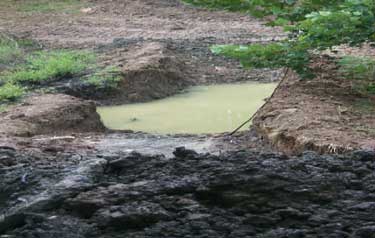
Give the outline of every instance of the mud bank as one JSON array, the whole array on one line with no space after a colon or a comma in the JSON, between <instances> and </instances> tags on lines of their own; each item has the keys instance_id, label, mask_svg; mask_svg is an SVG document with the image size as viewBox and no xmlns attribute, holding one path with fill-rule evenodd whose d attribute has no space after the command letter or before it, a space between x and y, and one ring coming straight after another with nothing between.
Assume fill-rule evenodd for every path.
<instances>
[{"instance_id":1,"label":"mud bank","mask_svg":"<svg viewBox=\"0 0 375 238\"><path fill-rule=\"evenodd\" d=\"M105 128L100 120L100 118L96 111L96 107L94 103L89 101L85 101L71 96L59 94L45 94L47 95L31 96L18 105L11 106L4 111L0 113L1 122L0 127L0 136L29 136L47 134L57 135L84 132L104 132Z\"/></svg>"},{"instance_id":2,"label":"mud bank","mask_svg":"<svg viewBox=\"0 0 375 238\"><path fill-rule=\"evenodd\" d=\"M11 148L0 148L0 186L1 190L0 205L0 233L8 237L173 237L311 237L342 237L369 238L374 237L375 231L374 201L375 195L374 185L375 153L360 151L343 156L320 156L311 152L306 152L299 157L287 157L276 154L263 154L241 151L216 156L207 154L200 154L181 148L175 150L173 158L168 159L163 156L152 155L146 156L136 153L120 153L90 156L82 156L72 153L66 153L52 158L44 154L32 155L21 154Z\"/></svg>"},{"instance_id":3,"label":"mud bank","mask_svg":"<svg viewBox=\"0 0 375 238\"><path fill-rule=\"evenodd\" d=\"M358 149L375 150L375 134L372 132L375 127L375 117L372 108L375 108L375 101L355 93L351 88L350 81L339 77L333 69L334 65L323 58L321 63L319 60L316 64L324 65L324 68L319 68L317 72L317 78L310 80L301 80L297 74L290 70L272 97L257 115L253 123L256 130L260 135L272 144L274 148L288 154L297 154L307 150L313 150L322 153L341 153Z\"/></svg>"}]
</instances>

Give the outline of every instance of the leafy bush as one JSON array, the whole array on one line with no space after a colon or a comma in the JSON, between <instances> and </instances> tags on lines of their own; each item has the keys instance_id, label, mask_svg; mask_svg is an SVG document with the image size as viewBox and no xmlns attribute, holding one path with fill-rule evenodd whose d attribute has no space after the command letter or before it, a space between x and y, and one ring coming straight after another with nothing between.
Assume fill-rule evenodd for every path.
<instances>
[{"instance_id":1,"label":"leafy bush","mask_svg":"<svg viewBox=\"0 0 375 238\"><path fill-rule=\"evenodd\" d=\"M0 103L3 102L8 101L12 101L22 96L25 92L25 90L21 87L20 86L9 83L7 83L1 86L0 87Z\"/></svg>"},{"instance_id":2,"label":"leafy bush","mask_svg":"<svg viewBox=\"0 0 375 238\"><path fill-rule=\"evenodd\" d=\"M95 56L91 53L86 52L68 51L54 51L52 52L40 52L30 56L26 60L26 64L19 67L6 75L6 77L9 81L16 82L21 82L38 83L49 80L54 80L60 78L66 77L70 77L76 74L81 73L89 68L95 61Z\"/></svg>"}]
</instances>

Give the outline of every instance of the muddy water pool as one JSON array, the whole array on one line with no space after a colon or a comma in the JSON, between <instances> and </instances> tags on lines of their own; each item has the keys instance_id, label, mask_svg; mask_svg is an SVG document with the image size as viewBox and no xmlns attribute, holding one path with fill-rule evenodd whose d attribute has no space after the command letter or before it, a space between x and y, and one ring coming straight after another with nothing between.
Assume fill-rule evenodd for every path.
<instances>
[{"instance_id":1,"label":"muddy water pool","mask_svg":"<svg viewBox=\"0 0 375 238\"><path fill-rule=\"evenodd\" d=\"M264 99L270 96L277 85L273 83L262 84L258 83L241 83L239 84L226 84L207 86L200 86L192 87L185 92L168 98L145 103L140 103L117 106L111 106L99 107L98 111L104 123L108 128L115 129L127 129L146 132L165 134L188 133L217 133L231 131L250 117L260 107L265 103Z\"/></svg>"}]
</instances>

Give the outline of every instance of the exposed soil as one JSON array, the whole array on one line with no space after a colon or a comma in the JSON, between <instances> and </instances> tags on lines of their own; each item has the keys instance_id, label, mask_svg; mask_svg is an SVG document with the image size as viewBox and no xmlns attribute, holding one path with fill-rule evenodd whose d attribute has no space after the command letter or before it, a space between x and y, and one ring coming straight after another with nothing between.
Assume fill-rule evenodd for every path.
<instances>
[{"instance_id":1,"label":"exposed soil","mask_svg":"<svg viewBox=\"0 0 375 238\"><path fill-rule=\"evenodd\" d=\"M20 37L29 37L39 42L49 48L74 48L95 49L101 56L100 61L106 65L118 66L124 69L124 81L117 92L103 90L95 93L95 88L77 82L75 78L62 84L56 84L58 91L76 96L98 100L106 104L118 104L129 102L141 102L168 96L174 94L183 88L190 85L234 82L248 80L269 82L279 80L278 71L262 70L243 70L238 63L210 53L209 46L216 44L262 42L277 40L285 36L281 30L264 26L262 22L246 15L236 13L220 12L200 9L185 5L177 0L141 0L117 1L91 1L86 3L90 10L86 11L82 6L76 6L82 13L46 12L17 12L17 6L7 1L0 3L0 31L9 32ZM155 71L141 66L136 62L145 60ZM157 51L152 47L159 44L161 51ZM155 80L151 79L150 75L157 76ZM135 56L143 51L144 55ZM159 58L160 62L154 62Z\"/></svg>"},{"instance_id":2,"label":"exposed soil","mask_svg":"<svg viewBox=\"0 0 375 238\"><path fill-rule=\"evenodd\" d=\"M54 135L74 133L85 132L104 132L105 128L100 119L100 116L97 114L95 104L92 102L86 101L66 95L52 94L46 94L41 96L33 96L26 99L19 105L9 107L4 111L0 113L1 120L0 129L0 136L5 136L9 137L14 136L31 136L45 134L50 134Z\"/></svg>"},{"instance_id":3,"label":"exposed soil","mask_svg":"<svg viewBox=\"0 0 375 238\"><path fill-rule=\"evenodd\" d=\"M152 43L146 43L122 50L106 52L106 57L103 57L102 63L111 66L116 65L121 71L121 75L122 79L116 87L110 90L98 90L95 86L82 83L80 80L73 81L62 90L68 94L87 99L94 99L104 104L111 104L109 105L149 101L167 97L176 94L189 85L191 85L191 80L188 80L189 77L181 60L176 56L162 44L154 42Z\"/></svg>"},{"instance_id":4,"label":"exposed soil","mask_svg":"<svg viewBox=\"0 0 375 238\"><path fill-rule=\"evenodd\" d=\"M290 71L273 96L257 116L254 121L255 128L261 134L277 149L286 153L300 153L305 150L313 150L323 153L340 153L357 149L371 150L375 150L375 102L374 98L366 96L362 96L352 89L350 80L341 77L337 72L335 64L329 58L323 57L314 63L315 72L317 76L314 80L301 80L294 72Z\"/></svg>"}]
</instances>

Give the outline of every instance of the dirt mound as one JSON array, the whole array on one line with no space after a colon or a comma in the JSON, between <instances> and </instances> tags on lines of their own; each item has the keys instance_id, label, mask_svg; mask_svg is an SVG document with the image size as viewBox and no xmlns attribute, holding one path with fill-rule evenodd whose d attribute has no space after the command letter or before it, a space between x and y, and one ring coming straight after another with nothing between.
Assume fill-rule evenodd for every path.
<instances>
[{"instance_id":1,"label":"dirt mound","mask_svg":"<svg viewBox=\"0 0 375 238\"><path fill-rule=\"evenodd\" d=\"M116 88L109 88L102 90L96 89L94 85L91 85L78 81L73 82L63 89L63 93L87 99L94 99L99 101L104 104L121 104L137 102L143 102L163 98L175 94L188 85L186 76L183 72L183 65L179 59L168 50L166 46L160 43L142 43L127 47L113 49L105 53L101 60L103 65L113 66L114 65L121 69L121 80Z\"/></svg>"},{"instance_id":2,"label":"dirt mound","mask_svg":"<svg viewBox=\"0 0 375 238\"><path fill-rule=\"evenodd\" d=\"M187 82L182 72L182 63L174 56L170 53L164 45L157 43L147 43L131 50L127 53L126 62L122 68L124 78L119 85L120 91L116 96L116 101L127 102L133 102L146 101L163 98L175 94L186 86Z\"/></svg>"},{"instance_id":3,"label":"dirt mound","mask_svg":"<svg viewBox=\"0 0 375 238\"><path fill-rule=\"evenodd\" d=\"M365 238L375 237L374 196L374 153L360 151L344 156L320 156L311 152L306 153L299 157L290 158L276 154L261 154L242 151L216 156L196 153L182 148L177 149L173 158L167 159L162 156L146 156L136 153L107 154L87 156L79 156L75 153L62 153L57 157L51 157L43 154L27 155L21 154L11 148L0 148L0 186L1 190L0 203L0 233L7 237L77 237L184 237L211 238L226 237L231 238L250 237L269 238L292 237L342 237Z\"/></svg>"},{"instance_id":4,"label":"dirt mound","mask_svg":"<svg viewBox=\"0 0 375 238\"><path fill-rule=\"evenodd\" d=\"M66 134L80 132L94 132L104 131L105 129L96 110L96 108L93 102L85 101L67 95L55 94L48 94L40 96L34 96L26 99L22 104L10 107L5 111L0 113L1 122L0 127L0 135L17 136L30 136L42 134Z\"/></svg>"},{"instance_id":5,"label":"dirt mound","mask_svg":"<svg viewBox=\"0 0 375 238\"><path fill-rule=\"evenodd\" d=\"M286 78L277 90L272 98L258 114L253 123L258 133L264 136L273 146L282 151L289 154L299 153L305 150L314 150L323 153L337 153L359 149L375 150L375 135L373 129L375 126L375 112L374 114L375 102L370 98L362 98L354 93L350 86L350 81L341 78L334 74L333 65L326 62L323 64L326 68L320 70L316 78L312 80L301 80L294 72L290 71Z\"/></svg>"}]
</instances>

